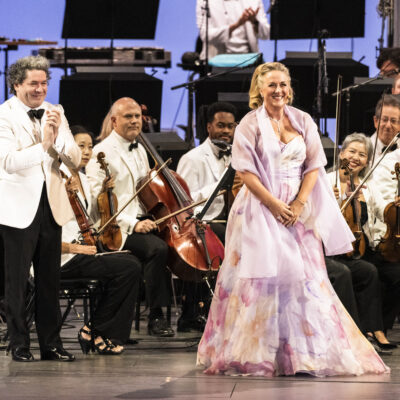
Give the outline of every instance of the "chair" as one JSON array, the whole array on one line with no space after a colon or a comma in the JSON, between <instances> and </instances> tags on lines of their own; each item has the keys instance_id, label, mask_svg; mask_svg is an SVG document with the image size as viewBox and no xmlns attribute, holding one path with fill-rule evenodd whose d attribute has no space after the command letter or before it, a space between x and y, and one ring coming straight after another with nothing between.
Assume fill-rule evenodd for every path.
<instances>
[{"instance_id":1,"label":"chair","mask_svg":"<svg viewBox=\"0 0 400 400\"><path fill-rule=\"evenodd\" d=\"M96 302L98 295L102 293L103 289L101 282L95 279L82 278L78 279L60 279L60 299L67 299L67 306L63 314L60 327L61 328L75 303L77 299L83 299L84 318L84 322L88 327L90 323L92 333L95 329L93 324L92 317L95 311ZM94 335L91 335L91 350L95 352L94 339Z\"/></svg>"}]
</instances>

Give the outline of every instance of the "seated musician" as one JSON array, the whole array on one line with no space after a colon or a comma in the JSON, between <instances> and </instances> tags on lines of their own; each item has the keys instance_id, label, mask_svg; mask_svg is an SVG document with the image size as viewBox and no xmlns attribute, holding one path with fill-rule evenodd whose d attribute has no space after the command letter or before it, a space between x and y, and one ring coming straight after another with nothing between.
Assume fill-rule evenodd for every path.
<instances>
[{"instance_id":1,"label":"seated musician","mask_svg":"<svg viewBox=\"0 0 400 400\"><path fill-rule=\"evenodd\" d=\"M374 192L378 192L383 198L385 206L393 202L395 206L400 207L400 199L398 189L398 177L395 173L395 169L396 163L400 163L400 148L397 148L396 150L386 155L385 157L375 170L372 176L372 182L371 184L374 188ZM384 306L386 304L387 311L389 314L387 327L391 328L396 317L400 311L400 307L398 299L400 299L400 259L396 262L391 262L387 260L379 252L374 255L375 261L380 267L379 271L382 279L386 285ZM388 220L394 224L397 222ZM397 126L399 131L400 124ZM400 254L399 250L396 251Z\"/></svg>"},{"instance_id":2,"label":"seated musician","mask_svg":"<svg viewBox=\"0 0 400 400\"><path fill-rule=\"evenodd\" d=\"M123 240L122 249L129 250L142 262L146 293L146 298L150 309L148 325L149 334L162 337L174 336L174 332L164 317L162 307L170 305L169 277L167 267L168 247L164 241L151 232L158 228L152 220L144 217L145 211L140 204L139 199L135 198L118 217L117 221L121 229ZM130 98L121 98L112 105L110 117L113 129L93 150L95 157L100 152L104 152L111 173L115 182L114 191L120 208L135 194L138 181L147 175L149 167L146 151L136 140L142 129L142 116L141 109L137 102ZM105 175L96 161L93 157L88 164L86 170L93 195L97 196L101 191Z\"/></svg>"},{"instance_id":3,"label":"seated musician","mask_svg":"<svg viewBox=\"0 0 400 400\"><path fill-rule=\"evenodd\" d=\"M393 138L399 131L400 111L400 100L399 96L393 95L386 95L379 100L375 108L374 123L375 129L377 130L371 137L372 144L374 147L376 142L376 150L374 164L389 144ZM388 151L392 151L397 147L396 145ZM376 141L376 135L378 135L378 140Z\"/></svg>"},{"instance_id":4,"label":"seated musician","mask_svg":"<svg viewBox=\"0 0 400 400\"><path fill-rule=\"evenodd\" d=\"M236 116L237 112L235 107L229 103L223 102L218 102L210 105L207 110L207 127L208 137L202 144L183 155L179 161L177 168L177 172L186 182L190 190L191 196L194 201L206 199L211 195L225 168L229 166L231 159L231 145L233 141L234 132L236 125ZM224 214L225 208L224 196L218 196L211 205L204 217L205 220L212 220ZM225 224L216 224L212 223L211 227L223 243L225 235ZM224 149L223 143L227 144Z\"/></svg>"},{"instance_id":5,"label":"seated musician","mask_svg":"<svg viewBox=\"0 0 400 400\"><path fill-rule=\"evenodd\" d=\"M382 310L380 274L380 265L376 263L369 248L375 248L384 232L384 226L382 222L384 205L383 200L378 192L374 189L370 179L360 191L357 197L360 207L360 223L364 236L367 240L365 254L360 253L353 256L343 255L336 258L351 270L354 291L357 302L361 330L368 335L378 351L391 350L397 346L393 343L389 342L383 332L392 327L389 321L390 317L385 303ZM345 159L349 161L348 168L354 180L354 185L357 186L368 170L373 150L370 139L361 133L354 133L345 137L339 157L341 161ZM337 171L331 172L328 176L331 182L340 206L351 193L349 178L345 169L341 168ZM338 188L335 187L337 176Z\"/></svg>"},{"instance_id":6,"label":"seated musician","mask_svg":"<svg viewBox=\"0 0 400 400\"><path fill-rule=\"evenodd\" d=\"M80 237L80 230L75 217L63 227L62 236L61 279L73 279L86 278L97 279L102 282L104 289L100 297L92 320L95 331L91 332L91 327L85 326L78 332L78 339L84 354L89 352L91 344L91 335L95 335L95 346L98 353L106 355L122 354L123 348L122 344L126 343L129 337L134 314L134 306L137 298L139 281L141 277L141 264L135 256L128 254L109 254L101 256L94 256L97 252L96 246L81 244L78 241ZM68 170L63 164L63 171L70 177L66 183L67 191L77 191L82 203L87 209L88 215L95 214L92 210L96 209L96 199L92 199L90 187L83 170L91 158L93 145L92 135L83 127L74 125L71 129L75 140L82 152L82 158L79 167L75 170ZM112 180L107 180L104 184L104 188L113 185Z\"/></svg>"},{"instance_id":7,"label":"seated musician","mask_svg":"<svg viewBox=\"0 0 400 400\"><path fill-rule=\"evenodd\" d=\"M236 125L236 118L237 110L232 104L224 102L217 102L210 105L207 109L207 127L208 137L202 144L183 155L178 163L177 172L186 182L190 190L191 196L194 201L206 199L211 195L225 168L229 166L231 159L231 154L230 150ZM183 300L182 314L178 320L178 331L203 330L205 323L205 315L208 303L209 291L206 285L189 282L184 282L183 289ZM218 196L213 202L204 217L205 220L211 221L210 226L224 244L226 223L212 223L212 220L226 220L228 215L228 204L224 204L228 196ZM217 145L212 142L216 141Z\"/></svg>"}]
</instances>

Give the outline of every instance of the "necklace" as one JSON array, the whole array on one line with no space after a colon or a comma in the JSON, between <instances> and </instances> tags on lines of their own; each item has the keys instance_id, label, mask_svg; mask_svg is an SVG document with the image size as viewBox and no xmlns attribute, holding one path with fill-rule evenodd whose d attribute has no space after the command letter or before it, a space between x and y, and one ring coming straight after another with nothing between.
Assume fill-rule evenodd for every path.
<instances>
[{"instance_id":1,"label":"necklace","mask_svg":"<svg viewBox=\"0 0 400 400\"><path fill-rule=\"evenodd\" d=\"M267 115L269 119L277 124L278 133L279 137L281 133L280 126L280 122L282 121L283 115L279 120L275 119L274 119L267 114Z\"/></svg>"}]
</instances>

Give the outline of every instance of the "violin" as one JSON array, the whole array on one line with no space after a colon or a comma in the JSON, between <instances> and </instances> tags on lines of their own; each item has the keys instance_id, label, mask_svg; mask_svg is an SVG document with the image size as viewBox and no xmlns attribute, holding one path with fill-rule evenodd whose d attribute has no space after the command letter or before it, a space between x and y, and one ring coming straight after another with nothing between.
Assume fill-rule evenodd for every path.
<instances>
[{"instance_id":1,"label":"violin","mask_svg":"<svg viewBox=\"0 0 400 400\"><path fill-rule=\"evenodd\" d=\"M400 262L400 216L399 207L394 204L396 203L392 202L385 207L384 214L384 222L386 223L387 229L385 234L382 238L380 243L378 246L378 250L381 254L384 259L389 262ZM397 183L397 196L400 196L400 163L395 163L395 170L391 173L396 175Z\"/></svg>"},{"instance_id":2,"label":"violin","mask_svg":"<svg viewBox=\"0 0 400 400\"><path fill-rule=\"evenodd\" d=\"M190 196L190 192L186 183L178 174L166 167L160 173L139 195L141 201L147 213L151 214L156 220L161 220L158 225L159 235L169 246L169 254L168 265L172 272L182 280L199 281L206 279L207 274L218 271L224 256L224 247L218 238L208 225L194 218L192 209L181 212L186 207L191 207L193 201ZM156 165L162 165L163 161L149 140L141 133L136 139L142 144L153 159ZM138 186L142 186L142 181L149 178L146 177L139 181ZM147 175L151 177L154 173L154 169ZM168 216L173 213L173 216Z\"/></svg>"},{"instance_id":3,"label":"violin","mask_svg":"<svg viewBox=\"0 0 400 400\"><path fill-rule=\"evenodd\" d=\"M70 203L78 224L80 231L81 238L80 239L81 243L86 245L95 246L97 245L97 239L96 232L84 206L79 198L77 190L71 190L67 188L67 193ZM61 170L60 171L63 179L68 180L68 176Z\"/></svg>"},{"instance_id":4,"label":"violin","mask_svg":"<svg viewBox=\"0 0 400 400\"><path fill-rule=\"evenodd\" d=\"M100 193L97 199L98 207L101 219L100 226L104 226L106 222L110 220L118 210L118 203L116 195L113 192L113 188L109 188ZM120 228L114 217L112 222L107 225L99 238L105 248L111 251L118 251L122 245L122 236ZM108 179L112 178L107 164L105 160L105 155L103 152L99 152L97 156L97 161L100 165L100 168L104 170L107 178Z\"/></svg>"},{"instance_id":5,"label":"violin","mask_svg":"<svg viewBox=\"0 0 400 400\"><path fill-rule=\"evenodd\" d=\"M362 230L361 221L361 206L359 201L355 196L345 209L344 208L343 214L346 221L352 232L355 237L355 241L353 243L353 251L346 254L349 258L356 259L360 259L365 254L366 246L366 238ZM354 178L349 166L349 161L346 159L341 159L341 169L345 169L345 175L348 175L350 180L350 188L353 193L355 190Z\"/></svg>"}]
</instances>

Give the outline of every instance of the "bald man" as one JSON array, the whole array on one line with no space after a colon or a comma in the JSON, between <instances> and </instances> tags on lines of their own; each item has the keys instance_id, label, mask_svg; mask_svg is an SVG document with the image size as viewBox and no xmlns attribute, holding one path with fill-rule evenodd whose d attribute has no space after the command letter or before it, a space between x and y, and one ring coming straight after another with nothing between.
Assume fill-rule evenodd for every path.
<instances>
[{"instance_id":1,"label":"bald man","mask_svg":"<svg viewBox=\"0 0 400 400\"><path fill-rule=\"evenodd\" d=\"M112 131L108 135L102 134L102 141L93 148L93 157L87 166L86 171L90 183L93 196L97 197L101 191L105 174L96 160L99 152L105 152L105 158L115 182L114 190L120 208L134 195L139 180L145 177L150 170L146 150L135 141L142 129L142 115L140 106L135 100L126 97L118 100L113 104L108 115L111 121ZM168 248L165 242L152 232L157 228L153 221L143 217L146 212L140 203L138 197L134 199L117 218L122 233L124 250L129 250L142 262L147 301L150 309L148 327L149 334L161 337L173 336L174 332L165 319L163 315L162 307L168 305L170 301L167 265Z\"/></svg>"}]
</instances>

